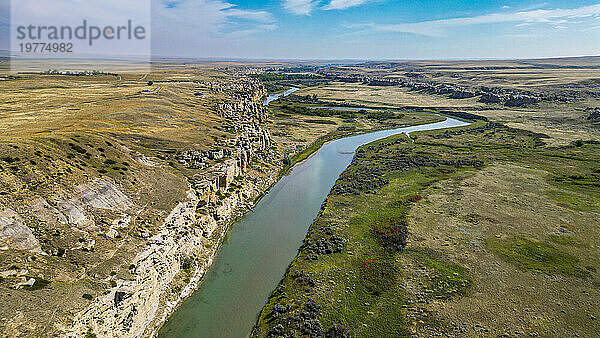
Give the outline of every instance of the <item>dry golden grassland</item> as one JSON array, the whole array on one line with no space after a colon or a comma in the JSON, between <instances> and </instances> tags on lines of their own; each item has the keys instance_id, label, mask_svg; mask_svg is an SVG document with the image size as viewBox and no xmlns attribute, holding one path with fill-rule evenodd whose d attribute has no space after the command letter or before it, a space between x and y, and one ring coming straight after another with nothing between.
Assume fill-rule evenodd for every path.
<instances>
[{"instance_id":1,"label":"dry golden grassland","mask_svg":"<svg viewBox=\"0 0 600 338\"><path fill-rule=\"evenodd\" d=\"M600 129L597 122L587 118L594 107L600 107L595 83L600 75L597 59L585 60L557 60L462 62L411 62L394 71L377 65L338 67L342 72L386 76L405 76L405 72L419 72L427 78L460 85L483 85L550 93L572 90L578 93L569 101L545 101L520 108L478 102L477 98L460 100L395 86L369 86L364 84L335 82L299 91L298 95L314 95L329 103L349 103L377 107L417 106L422 109L464 111L482 116L495 123L480 122L451 132L435 131L412 134L414 143L399 135L362 147L352 164L339 179L310 229L305 242L261 314L253 334L261 336L326 332L361 337L418 336L545 336L552 337L600 335L599 317L600 167L599 157ZM408 241L403 251L397 248L403 227L408 230ZM593 67L589 69L545 69L557 63L562 66ZM445 160L460 160L464 164L435 164Z\"/></svg>"},{"instance_id":2,"label":"dry golden grassland","mask_svg":"<svg viewBox=\"0 0 600 338\"><path fill-rule=\"evenodd\" d=\"M4 216L19 213L47 256L23 250L2 250L0 256L0 336L42 336L55 334L59 328L68 327L73 315L89 306L92 300L114 287L118 281L135 279L131 265L134 257L145 245L177 203L186 200L190 177L206 174L204 170L190 169L178 163L174 156L183 150L208 150L225 146L224 141L235 137L230 121L215 114L217 103L232 99L227 93L211 89L206 83L223 84L236 80L238 74L224 72L220 66L201 64L184 65L172 62L156 64L151 72L123 72L116 76L66 76L22 74L15 79L0 81L0 212ZM112 183L129 198L131 206L126 212L133 215L128 226L118 230L117 238L106 236L108 228L125 210L88 209L88 218L93 217L94 227L74 226L50 219L41 221L35 211L42 198L52 204L67 203L78 187L100 179ZM261 179L268 174L263 167L248 172L249 180ZM16 288L28 277L36 277L39 288ZM183 286L187 272L178 277ZM215 243L211 239L206 239L206 247Z\"/></svg>"}]
</instances>

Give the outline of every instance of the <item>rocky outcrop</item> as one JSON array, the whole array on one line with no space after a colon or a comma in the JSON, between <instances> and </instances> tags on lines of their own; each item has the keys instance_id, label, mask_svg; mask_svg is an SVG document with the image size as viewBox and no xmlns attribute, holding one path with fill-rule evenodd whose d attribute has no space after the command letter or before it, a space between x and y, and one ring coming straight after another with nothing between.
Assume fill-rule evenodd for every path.
<instances>
[{"instance_id":1,"label":"rocky outcrop","mask_svg":"<svg viewBox=\"0 0 600 338\"><path fill-rule=\"evenodd\" d=\"M329 78L337 81L355 83L365 83L372 86L398 86L407 87L414 91L418 91L436 95L444 95L450 98L457 99L466 99L480 96L479 101L488 104L502 104L511 107L521 107L540 102L544 100L555 100L565 102L572 98L567 95L555 95L549 96L544 94L515 89L482 87L476 88L468 88L463 86L450 83L440 83L426 80L423 76L407 76L407 78L395 78L377 77L360 74L341 74L335 73L323 73Z\"/></svg>"},{"instance_id":2,"label":"rocky outcrop","mask_svg":"<svg viewBox=\"0 0 600 338\"><path fill-rule=\"evenodd\" d=\"M248 88L253 88L254 83L241 81L212 89L232 92L238 101L234 103L224 103L219 106L218 115L226 119L235 137L214 144L211 150L189 149L176 154L175 159L186 168L202 170L188 179L189 189L186 200L178 203L164 220L157 233L149 238L146 245L131 261L133 280L121 280L104 295L97 298L91 306L77 315L71 327L64 329L67 336L78 337L88 332L104 337L137 337L154 335L167 318L182 300L190 295L198 286L206 270L212 263L220 244L233 220L251 207L254 199L268 188L277 178L277 170L251 179L245 179L251 171L251 161L259 155L264 161L273 158L270 133L260 125L267 117L267 110L257 100L263 95L247 92ZM84 197L87 204L116 207L121 210L127 207L127 199L120 198L108 186L101 189L88 187L84 195L81 191L73 204ZM111 230L128 222L127 213L113 223ZM175 287L184 272L188 277L183 288Z\"/></svg>"},{"instance_id":3,"label":"rocky outcrop","mask_svg":"<svg viewBox=\"0 0 600 338\"><path fill-rule=\"evenodd\" d=\"M31 208L37 218L50 222L58 222L64 224L70 224L84 231L96 230L97 228L91 208L125 212L133 205L130 200L116 185L110 178L97 178L95 180L76 186L73 192L60 191L50 198L51 204L43 198L38 198L31 204Z\"/></svg>"},{"instance_id":4,"label":"rocky outcrop","mask_svg":"<svg viewBox=\"0 0 600 338\"><path fill-rule=\"evenodd\" d=\"M32 251L30 252L42 253L39 241L34 236L30 228L25 223L22 217L11 209L6 208L6 209L0 211L0 250L6 250L10 249Z\"/></svg>"},{"instance_id":5,"label":"rocky outcrop","mask_svg":"<svg viewBox=\"0 0 600 338\"><path fill-rule=\"evenodd\" d=\"M138 337L144 335L156 319L165 293L169 292L170 283L179 271L182 257L195 257L202 253L203 248L202 235L198 230L192 228L195 217L195 209L198 199L194 192L190 191L188 195L189 200L178 204L166 219L159 233L150 238L145 248L134 258L135 270L135 279L131 281L121 281L104 296L96 300L94 305L78 315L75 319L72 329L68 336L77 337L91 329L95 334L106 337Z\"/></svg>"},{"instance_id":6,"label":"rocky outcrop","mask_svg":"<svg viewBox=\"0 0 600 338\"><path fill-rule=\"evenodd\" d=\"M275 180L275 176L259 185L249 183L235 193L223 198L221 192L226 190L240 170L236 161L229 161L213 173L215 180L192 183L187 200L179 203L165 220L158 234L151 237L146 246L135 258L133 262L135 279L130 281L121 281L105 295L95 301L94 305L79 314L68 334L71 337L78 337L89 330L100 336L107 337L135 337L153 335L181 301L188 296L197 288L204 273L211 264L221 241L237 211L245 208L251 199L266 188ZM186 288L173 295L172 282L184 267L184 262L192 262L192 276Z\"/></svg>"},{"instance_id":7,"label":"rocky outcrop","mask_svg":"<svg viewBox=\"0 0 600 338\"><path fill-rule=\"evenodd\" d=\"M77 200L82 204L88 205L94 208L112 210L126 210L132 205L128 197L118 189L114 183L107 179L100 178L88 183L78 186L74 189L77 195Z\"/></svg>"},{"instance_id":8,"label":"rocky outcrop","mask_svg":"<svg viewBox=\"0 0 600 338\"><path fill-rule=\"evenodd\" d=\"M201 169L209 167L209 161L218 161L230 158L234 158L238 165L242 170L246 169L251 158L258 152L268 152L272 143L270 134L267 129L262 128L258 123L242 123L236 126L235 131L239 135L235 138L225 142L227 147L218 149L208 150L187 150L180 153L176 156L178 162L188 168L193 169Z\"/></svg>"},{"instance_id":9,"label":"rocky outcrop","mask_svg":"<svg viewBox=\"0 0 600 338\"><path fill-rule=\"evenodd\" d=\"M509 107L522 107L531 104L536 103L541 101L541 98L535 96L523 94L519 94L515 95L512 95L506 100L504 104Z\"/></svg>"},{"instance_id":10,"label":"rocky outcrop","mask_svg":"<svg viewBox=\"0 0 600 338\"><path fill-rule=\"evenodd\" d=\"M255 122L260 123L266 121L268 115L268 111L266 107L260 102L252 101L248 99L244 99L234 103L224 103L219 105L218 110L218 115L230 119L244 119Z\"/></svg>"}]
</instances>

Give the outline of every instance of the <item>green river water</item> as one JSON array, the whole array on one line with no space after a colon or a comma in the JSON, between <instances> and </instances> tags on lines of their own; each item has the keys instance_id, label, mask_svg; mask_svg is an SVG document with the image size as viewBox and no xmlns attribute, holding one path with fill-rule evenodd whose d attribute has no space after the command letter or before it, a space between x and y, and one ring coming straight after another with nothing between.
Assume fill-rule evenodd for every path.
<instances>
[{"instance_id":1,"label":"green river water","mask_svg":"<svg viewBox=\"0 0 600 338\"><path fill-rule=\"evenodd\" d=\"M199 289L178 308L159 333L159 337L246 337L255 323L259 312L283 276L287 267L297 253L310 225L317 215L323 202L337 179L352 161L354 151L360 146L395 134L462 126L469 123L449 118L441 122L358 135L336 140L326 144L310 158L294 167L290 174L281 178L261 200L254 209L234 225L229 237L218 253L213 264L207 272Z\"/></svg>"}]
</instances>

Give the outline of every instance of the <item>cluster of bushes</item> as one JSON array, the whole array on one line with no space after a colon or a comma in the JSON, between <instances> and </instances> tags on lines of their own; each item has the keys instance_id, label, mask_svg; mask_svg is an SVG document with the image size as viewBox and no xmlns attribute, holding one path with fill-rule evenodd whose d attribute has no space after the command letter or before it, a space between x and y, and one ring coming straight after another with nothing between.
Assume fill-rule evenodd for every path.
<instances>
[{"instance_id":1,"label":"cluster of bushes","mask_svg":"<svg viewBox=\"0 0 600 338\"><path fill-rule=\"evenodd\" d=\"M3 161L10 164L17 162L20 160L18 157L14 157L6 156L1 158L0 159Z\"/></svg>"},{"instance_id":2,"label":"cluster of bushes","mask_svg":"<svg viewBox=\"0 0 600 338\"><path fill-rule=\"evenodd\" d=\"M195 266L195 259L192 257L186 257L182 259L180 263L180 268L183 270L188 270Z\"/></svg>"},{"instance_id":3,"label":"cluster of bushes","mask_svg":"<svg viewBox=\"0 0 600 338\"><path fill-rule=\"evenodd\" d=\"M350 330L346 327L342 325L337 324L333 324L325 333L325 338L350 338L351 334Z\"/></svg>"},{"instance_id":4,"label":"cluster of bushes","mask_svg":"<svg viewBox=\"0 0 600 338\"><path fill-rule=\"evenodd\" d=\"M259 74L250 75L261 80L267 89L270 90L268 86L289 86L291 85L312 87L327 83L330 81L320 76L312 74L297 74L275 73L265 73Z\"/></svg>"},{"instance_id":5,"label":"cluster of bushes","mask_svg":"<svg viewBox=\"0 0 600 338\"><path fill-rule=\"evenodd\" d=\"M463 167L479 167L483 166L484 162L480 160L460 159L449 159L451 160L431 158L419 156L407 156L400 154L391 154L390 156L378 158L378 166L387 172L404 170L414 168L430 167L435 168L442 166ZM358 157L361 154L357 154Z\"/></svg>"},{"instance_id":6,"label":"cluster of bushes","mask_svg":"<svg viewBox=\"0 0 600 338\"><path fill-rule=\"evenodd\" d=\"M80 146L76 144L72 143L68 143L69 146L75 151L81 154L86 154L87 152L87 150L86 150Z\"/></svg>"},{"instance_id":7,"label":"cluster of bushes","mask_svg":"<svg viewBox=\"0 0 600 338\"><path fill-rule=\"evenodd\" d=\"M297 103L319 103L319 100L317 95L316 94L310 95L301 95L291 94L293 95L289 95L284 99L287 101Z\"/></svg>"},{"instance_id":8,"label":"cluster of bushes","mask_svg":"<svg viewBox=\"0 0 600 338\"><path fill-rule=\"evenodd\" d=\"M357 117L363 117L372 120L383 121L393 119L400 119L404 117L404 114L391 111L377 110L361 110L357 111L336 109L316 108L311 108L292 104L295 103L318 103L319 101L315 95L312 96L308 95L304 96L290 95L283 99L279 99L284 102L280 107L281 112L288 114L296 114L309 116L328 117L339 117L347 120L356 118Z\"/></svg>"},{"instance_id":9,"label":"cluster of bushes","mask_svg":"<svg viewBox=\"0 0 600 338\"><path fill-rule=\"evenodd\" d=\"M362 110L358 113L367 117L365 118L372 120L383 121L391 119L400 119L404 117L404 114L394 113L396 112L390 111L379 111L381 110L374 111L370 111Z\"/></svg>"},{"instance_id":10,"label":"cluster of bushes","mask_svg":"<svg viewBox=\"0 0 600 338\"><path fill-rule=\"evenodd\" d=\"M319 119L308 119L304 120L304 122L312 124L322 124L331 125L335 125L337 124L335 121Z\"/></svg>"},{"instance_id":11,"label":"cluster of bushes","mask_svg":"<svg viewBox=\"0 0 600 338\"><path fill-rule=\"evenodd\" d=\"M582 186L596 187L600 187L600 180L593 175L588 176L580 175L565 175L559 176L553 178L554 181L557 182ZM595 171L600 172L600 169Z\"/></svg>"},{"instance_id":12,"label":"cluster of bushes","mask_svg":"<svg viewBox=\"0 0 600 338\"><path fill-rule=\"evenodd\" d=\"M285 103L279 107L281 112L289 114L293 114L309 116L324 117L331 117L354 118L357 116L356 112L348 111L336 110L320 108L310 108L303 106L301 106Z\"/></svg>"},{"instance_id":13,"label":"cluster of bushes","mask_svg":"<svg viewBox=\"0 0 600 338\"><path fill-rule=\"evenodd\" d=\"M273 93L285 90L287 88L285 87L277 84L271 83L264 83L265 88L269 93Z\"/></svg>"},{"instance_id":14,"label":"cluster of bushes","mask_svg":"<svg viewBox=\"0 0 600 338\"><path fill-rule=\"evenodd\" d=\"M317 260L319 255L339 253L345 250L346 246L344 239L336 235L331 235L333 236L323 238L313 241L309 238L304 242L303 246L308 254L306 259L313 260Z\"/></svg>"},{"instance_id":15,"label":"cluster of bushes","mask_svg":"<svg viewBox=\"0 0 600 338\"><path fill-rule=\"evenodd\" d=\"M351 169L344 172L332 190L332 193L338 195L360 195L361 192L373 193L389 183L389 179L384 177L384 171L383 171L377 167L371 166L363 166Z\"/></svg>"},{"instance_id":16,"label":"cluster of bushes","mask_svg":"<svg viewBox=\"0 0 600 338\"><path fill-rule=\"evenodd\" d=\"M300 309L288 315L287 317L280 319L280 323L276 325L269 331L268 336L271 337L296 337L298 332L300 336L317 337L322 337L324 331L321 322L317 319L321 313L321 306L309 298ZM278 318L289 312L289 308L279 305L274 308L272 315Z\"/></svg>"},{"instance_id":17,"label":"cluster of bushes","mask_svg":"<svg viewBox=\"0 0 600 338\"><path fill-rule=\"evenodd\" d=\"M298 283L302 285L310 287L314 287L316 283L315 282L305 271L296 270L292 276L293 279Z\"/></svg>"}]
</instances>

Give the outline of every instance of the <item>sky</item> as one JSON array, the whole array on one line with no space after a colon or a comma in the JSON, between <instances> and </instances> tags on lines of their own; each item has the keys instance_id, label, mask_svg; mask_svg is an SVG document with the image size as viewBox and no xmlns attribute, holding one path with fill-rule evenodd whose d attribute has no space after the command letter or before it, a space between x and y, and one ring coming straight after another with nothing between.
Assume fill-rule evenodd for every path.
<instances>
[{"instance_id":1,"label":"sky","mask_svg":"<svg viewBox=\"0 0 600 338\"><path fill-rule=\"evenodd\" d=\"M152 53L156 56L173 56L207 58L290 59L321 59L325 60L346 59L371 60L518 58L600 55L600 1L572 0L568 1L492 0L304 0L134 0L139 1L152 1ZM52 0L37 0L41 6L52 7ZM0 29L5 29L7 20L0 15ZM9 0L0 0L0 11L6 12L7 8L2 3ZM60 0L65 1L85 1L89 4L93 0Z\"/></svg>"}]
</instances>

